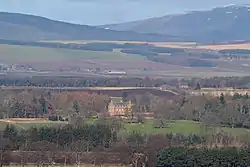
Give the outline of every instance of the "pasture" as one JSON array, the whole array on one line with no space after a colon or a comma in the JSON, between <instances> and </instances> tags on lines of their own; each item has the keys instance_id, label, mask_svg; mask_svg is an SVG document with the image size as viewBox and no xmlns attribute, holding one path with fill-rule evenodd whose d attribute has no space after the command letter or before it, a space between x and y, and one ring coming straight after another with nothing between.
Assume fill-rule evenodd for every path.
<instances>
[{"instance_id":1,"label":"pasture","mask_svg":"<svg viewBox=\"0 0 250 167\"><path fill-rule=\"evenodd\" d=\"M105 52L89 51L79 50L56 48L34 47L30 46L26 46L10 45L0 44L0 58L1 60L12 61L42 61L67 60L71 59L76 60L76 59L87 60L134 60L141 59L139 58L141 57L128 54L124 54L119 52Z\"/></svg>"},{"instance_id":2,"label":"pasture","mask_svg":"<svg viewBox=\"0 0 250 167\"><path fill-rule=\"evenodd\" d=\"M84 69L95 68L128 68L132 67L133 68L145 66L147 62L144 57L134 55L130 54L124 54L120 52L114 51L116 52L91 51L78 50L57 48L50 48L40 47L24 46L10 45L0 44L0 62L8 64L27 64L32 65L35 69L44 70L55 71L59 71L59 69L67 69L74 68L72 69L80 68Z\"/></svg>"},{"instance_id":3,"label":"pasture","mask_svg":"<svg viewBox=\"0 0 250 167\"><path fill-rule=\"evenodd\" d=\"M201 135L207 133L219 132L223 132L228 133L234 135L243 135L250 134L250 133L247 129L241 128L235 128L219 127L215 127L209 126L211 127L206 127L200 123L192 121L184 120L171 121L167 123L168 127L164 128L154 128L154 125L153 120L148 120L143 124L126 124L124 125L125 129L127 132L137 131L148 134L146 133L153 134L151 133L162 134L174 133L187 134L194 134Z\"/></svg>"},{"instance_id":4,"label":"pasture","mask_svg":"<svg viewBox=\"0 0 250 167\"><path fill-rule=\"evenodd\" d=\"M177 62L172 57L168 58L173 61L162 63L164 62L150 60L145 56L121 53L117 48L113 52L97 51L92 51L68 49L24 46L0 44L0 63L9 64L9 65L14 64L31 65L35 70L32 75L55 75L62 76L60 75L80 76L84 75L91 76L99 76L104 74L94 73L87 70L99 68L102 70L124 70L129 76L138 77L144 77L148 76L156 78L198 77L229 76L249 76L250 66L246 66L250 64L250 60L228 62L228 61L213 59L215 60L204 60L216 63L218 67L193 67L182 65L181 62L185 62L190 58L182 56L188 56L187 54L176 58ZM184 47L193 47L196 43L153 43L158 46L171 46L175 47L179 46ZM17 72L20 75L31 75L31 72L27 74L20 71L11 71L10 74ZM67 43L67 41L54 41L57 42L62 42ZM118 41L125 43L129 41ZM93 41L84 41L88 43ZM68 43L72 42L76 41L68 41ZM136 42L128 42L132 44ZM80 43L83 41L77 41Z\"/></svg>"},{"instance_id":5,"label":"pasture","mask_svg":"<svg viewBox=\"0 0 250 167\"><path fill-rule=\"evenodd\" d=\"M250 135L250 131L248 129L242 128L235 128L223 127L209 126L205 126L201 123L188 120L183 120L167 121L167 127L165 128L155 128L154 125L154 120L145 120L144 123L139 124L135 123L132 123L122 122L123 127L121 131L123 133L130 133L135 131L138 132L145 134L168 134L172 133L187 134L194 134L201 135L214 133L219 132L227 133L234 136ZM90 120L85 121L85 123L92 124L94 124L96 120L92 119L88 119Z\"/></svg>"}]
</instances>

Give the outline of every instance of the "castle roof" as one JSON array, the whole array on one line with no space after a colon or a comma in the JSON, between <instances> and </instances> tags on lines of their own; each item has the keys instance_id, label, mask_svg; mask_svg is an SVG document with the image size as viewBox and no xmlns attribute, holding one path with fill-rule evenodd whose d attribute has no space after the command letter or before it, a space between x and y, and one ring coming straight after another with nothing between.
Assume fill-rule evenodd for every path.
<instances>
[{"instance_id":1,"label":"castle roof","mask_svg":"<svg viewBox=\"0 0 250 167\"><path fill-rule=\"evenodd\" d=\"M124 102L123 98L121 97L112 97L110 98L112 103L115 105L125 105L129 103L130 102Z\"/></svg>"}]
</instances>

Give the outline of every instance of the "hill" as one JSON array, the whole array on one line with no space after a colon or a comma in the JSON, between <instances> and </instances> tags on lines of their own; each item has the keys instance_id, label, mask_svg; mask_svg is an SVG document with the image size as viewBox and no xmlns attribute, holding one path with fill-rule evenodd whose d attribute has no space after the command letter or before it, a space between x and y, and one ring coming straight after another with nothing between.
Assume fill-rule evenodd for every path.
<instances>
[{"instance_id":1,"label":"hill","mask_svg":"<svg viewBox=\"0 0 250 167\"><path fill-rule=\"evenodd\" d=\"M120 40L143 41L162 41L175 40L171 37L162 35L150 34L143 34L135 32L130 32L126 31L122 32L100 28L84 25L71 24L69 23L47 19L47 18L36 16L23 14L13 13L0 12L0 39L17 40L116 40L120 41Z\"/></svg>"},{"instance_id":2,"label":"hill","mask_svg":"<svg viewBox=\"0 0 250 167\"><path fill-rule=\"evenodd\" d=\"M250 17L250 5L229 5L227 6L214 8L214 9L206 11L196 11L190 12L183 14L173 15L169 15L161 17L138 21L119 24L109 25L104 25L99 27L108 28L114 30L133 31L143 33L154 33L166 35L178 36L184 40L188 41L211 42L225 41L246 40L250 40L250 31L249 33L250 25L249 19Z\"/></svg>"}]
</instances>

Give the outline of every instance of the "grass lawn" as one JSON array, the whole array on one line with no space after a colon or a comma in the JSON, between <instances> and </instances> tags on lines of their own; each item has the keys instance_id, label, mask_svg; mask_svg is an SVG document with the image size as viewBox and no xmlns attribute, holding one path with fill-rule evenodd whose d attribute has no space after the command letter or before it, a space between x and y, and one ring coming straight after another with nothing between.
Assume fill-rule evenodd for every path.
<instances>
[{"instance_id":1,"label":"grass lawn","mask_svg":"<svg viewBox=\"0 0 250 167\"><path fill-rule=\"evenodd\" d=\"M205 127L201 124L197 122L192 121L180 120L172 122L167 125L170 127L166 128L154 128L153 125L153 120L148 120L143 124L124 124L125 129L127 132L138 131L142 132L143 133L158 133L165 134L170 133L174 133L191 134L189 133L198 134L203 134L205 133ZM206 128L207 129L206 132L213 132L218 131L227 132L233 135L239 135L250 134L247 130L248 129L240 128L232 128L212 127L208 127L210 128Z\"/></svg>"}]
</instances>

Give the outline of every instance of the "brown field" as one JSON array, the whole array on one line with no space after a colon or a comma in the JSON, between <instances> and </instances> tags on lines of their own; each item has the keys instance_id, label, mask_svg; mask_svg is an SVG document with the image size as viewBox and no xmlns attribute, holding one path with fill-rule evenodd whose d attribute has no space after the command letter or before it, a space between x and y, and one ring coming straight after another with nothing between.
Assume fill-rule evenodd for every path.
<instances>
[{"instance_id":1,"label":"brown field","mask_svg":"<svg viewBox=\"0 0 250 167\"><path fill-rule=\"evenodd\" d=\"M197 48L201 49L205 49L218 50L234 49L245 49L250 50L250 43L247 43L243 44L226 44L210 45L198 46Z\"/></svg>"},{"instance_id":2,"label":"brown field","mask_svg":"<svg viewBox=\"0 0 250 167\"><path fill-rule=\"evenodd\" d=\"M93 42L97 42L114 43L118 43L122 44L126 43L137 44L147 44L145 43L156 45L154 46L165 47L180 48L199 49L219 50L230 49L249 49L250 51L250 43L229 44L223 44L205 45L199 45L198 43L194 42L150 42L132 41L100 41L92 40L88 41L82 40L77 41L77 40L75 41L42 41L45 42L57 42L67 44L71 43L84 44Z\"/></svg>"},{"instance_id":3,"label":"brown field","mask_svg":"<svg viewBox=\"0 0 250 167\"><path fill-rule=\"evenodd\" d=\"M78 44L94 43L92 42L97 43L97 42L102 43L114 43L123 44L127 43L134 44L150 44L161 47L165 47L182 48L191 48L195 46L197 44L194 42L149 42L133 41L106 41L90 40L75 40L71 41L39 41L42 42L51 42L67 44L73 43Z\"/></svg>"}]
</instances>

